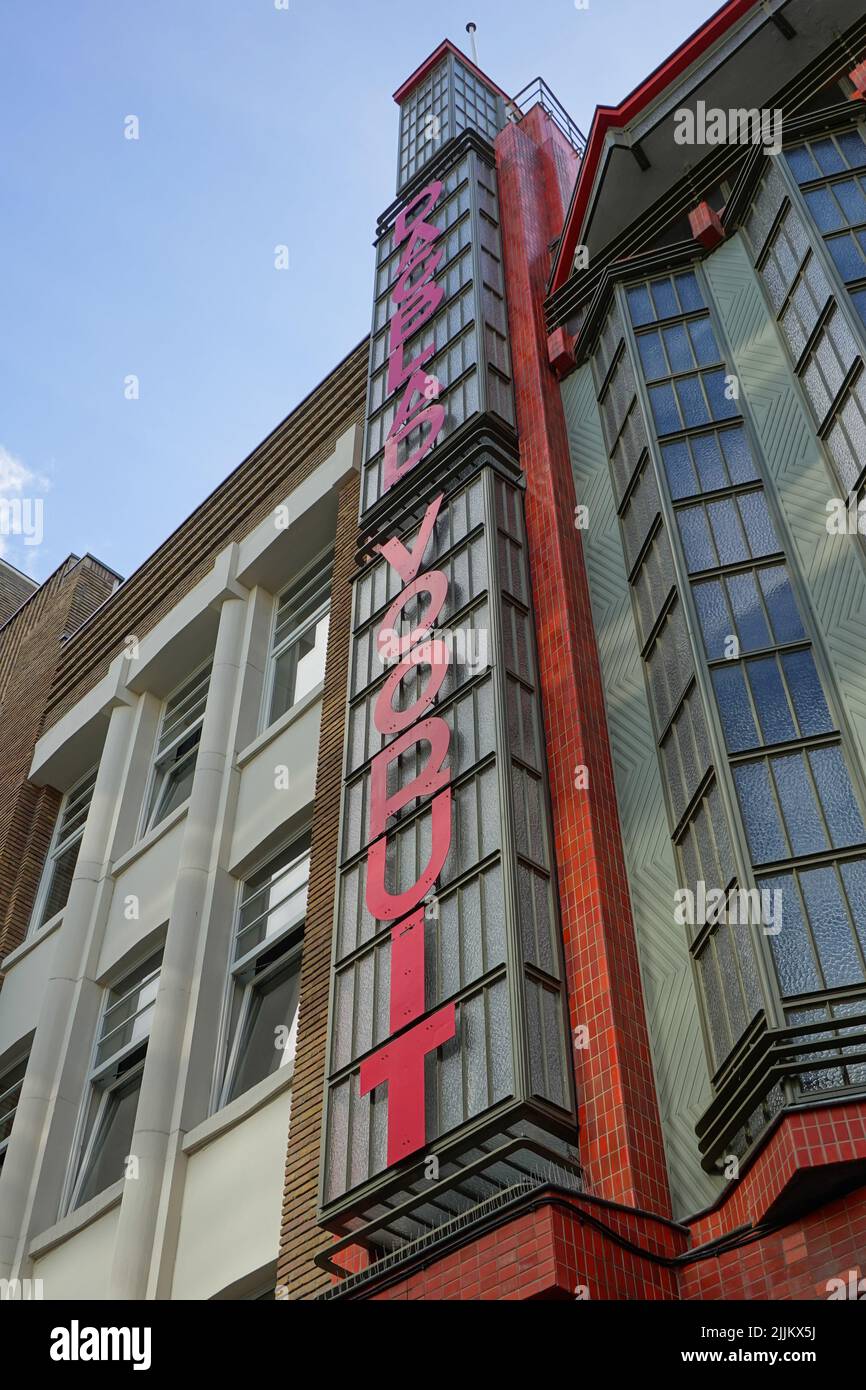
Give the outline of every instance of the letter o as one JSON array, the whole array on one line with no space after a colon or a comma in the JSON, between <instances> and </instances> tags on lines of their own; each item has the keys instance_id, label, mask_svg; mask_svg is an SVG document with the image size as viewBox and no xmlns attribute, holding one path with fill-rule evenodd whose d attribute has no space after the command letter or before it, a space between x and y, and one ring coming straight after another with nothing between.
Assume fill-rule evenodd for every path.
<instances>
[{"instance_id":1,"label":"letter o","mask_svg":"<svg viewBox=\"0 0 866 1390\"><path fill-rule=\"evenodd\" d=\"M396 733L408 728L432 703L442 685L448 670L449 657L446 643L440 640L426 641L416 647L390 672L375 701L373 712L373 723L380 733ZM393 706L394 693L412 666L429 665L432 673L419 696L407 710L395 710Z\"/></svg>"},{"instance_id":2,"label":"letter o","mask_svg":"<svg viewBox=\"0 0 866 1390\"><path fill-rule=\"evenodd\" d=\"M442 609L448 590L448 579L443 571L435 570L423 573L406 585L382 619L377 637L377 644L381 655L381 644L379 640L383 632L390 634L397 631L399 615L410 600L425 591L430 594L430 602L422 623L407 636L399 639L397 655L403 658L415 644L430 636L432 626Z\"/></svg>"}]
</instances>

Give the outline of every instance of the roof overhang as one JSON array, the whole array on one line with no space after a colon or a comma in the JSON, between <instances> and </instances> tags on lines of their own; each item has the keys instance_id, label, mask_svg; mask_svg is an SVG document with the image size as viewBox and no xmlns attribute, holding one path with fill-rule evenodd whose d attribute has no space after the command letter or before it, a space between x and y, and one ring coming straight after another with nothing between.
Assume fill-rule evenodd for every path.
<instances>
[{"instance_id":1,"label":"roof overhang","mask_svg":"<svg viewBox=\"0 0 866 1390\"><path fill-rule=\"evenodd\" d=\"M569 279L577 246L587 245L590 259L661 199L667 190L689 176L707 151L674 140L678 112L703 101L707 109L765 108L779 91L859 17L857 0L774 0L729 0L617 107L597 107L553 269L548 292L553 293ZM785 26L793 29L793 37L786 37Z\"/></svg>"}]
</instances>

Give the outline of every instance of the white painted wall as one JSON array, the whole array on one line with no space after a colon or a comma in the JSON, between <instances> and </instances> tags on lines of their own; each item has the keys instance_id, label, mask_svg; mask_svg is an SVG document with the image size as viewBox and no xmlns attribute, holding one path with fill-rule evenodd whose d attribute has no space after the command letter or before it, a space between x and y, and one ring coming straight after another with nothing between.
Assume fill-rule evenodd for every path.
<instances>
[{"instance_id":1,"label":"white painted wall","mask_svg":"<svg viewBox=\"0 0 866 1390\"><path fill-rule=\"evenodd\" d=\"M110 1210L61 1244L53 1248L34 1262L33 1278L43 1279L43 1296L46 1301L65 1300L102 1300L108 1298L108 1285L119 1213L119 1205Z\"/></svg>"},{"instance_id":2,"label":"white painted wall","mask_svg":"<svg viewBox=\"0 0 866 1390\"><path fill-rule=\"evenodd\" d=\"M310 812L315 792L321 709L321 692L314 692L270 731L258 732L274 600L300 567L333 537L338 487L357 461L361 434L353 429L338 441L333 454L289 499L292 527L278 531L269 516L241 543L223 548L209 573L143 638L138 660L117 659L106 676L38 742L30 775L35 782L64 789L98 758L105 795L90 826L90 859L80 859L65 922L14 960L0 996L0 1059L34 1030L45 1054L25 1079L21 1106L39 1122L16 1127L5 1170L15 1179L0 1183L0 1271L44 1280L46 1299L101 1299L125 1285L130 1265L146 1296L204 1300L248 1282L277 1259L291 1087L247 1099L258 1109L208 1116L236 887L256 861L276 851ZM81 1227L61 1213L61 1198L92 1051L101 992L157 938L175 946L175 976L163 981L156 1016L170 1018L165 1038L154 1023L142 1091L149 1088L142 1134L161 1136L160 1156L147 1177L159 1219L139 1222L136 1183L124 1183L120 1203ZM230 631L235 635L216 667L208 705L211 728L225 728L225 747L214 744L197 762L198 804L213 812L213 826L187 812L142 846L135 843L164 696ZM276 766L289 768L289 790L275 787ZM127 918L126 901L138 898L139 917ZM30 1249L48 1248L30 1261ZM214 788L212 803L200 789Z\"/></svg>"},{"instance_id":3,"label":"white painted wall","mask_svg":"<svg viewBox=\"0 0 866 1390\"><path fill-rule=\"evenodd\" d=\"M313 800L321 717L321 701L317 700L308 707L273 739L267 742L244 766L241 773L231 852L228 861L235 866L246 859ZM288 790L276 790L275 770L278 766L288 768Z\"/></svg>"},{"instance_id":4,"label":"white painted wall","mask_svg":"<svg viewBox=\"0 0 866 1390\"><path fill-rule=\"evenodd\" d=\"M0 1058L36 1027L57 941L57 930L52 930L48 935L28 943L13 954L17 959L8 967L0 998Z\"/></svg>"},{"instance_id":5,"label":"white painted wall","mask_svg":"<svg viewBox=\"0 0 866 1390\"><path fill-rule=\"evenodd\" d=\"M291 1090L285 1090L263 1107L191 1155L187 1164L172 1292L172 1299L199 1300L210 1298L278 1256L286 1145L291 1101Z\"/></svg>"},{"instance_id":6,"label":"white painted wall","mask_svg":"<svg viewBox=\"0 0 866 1390\"><path fill-rule=\"evenodd\" d=\"M98 974L103 975L147 937L168 921L172 905L184 825L182 818L165 834L149 845L147 849L116 877L99 960ZM125 915L126 899L133 896L138 899L139 918L128 920Z\"/></svg>"}]
</instances>

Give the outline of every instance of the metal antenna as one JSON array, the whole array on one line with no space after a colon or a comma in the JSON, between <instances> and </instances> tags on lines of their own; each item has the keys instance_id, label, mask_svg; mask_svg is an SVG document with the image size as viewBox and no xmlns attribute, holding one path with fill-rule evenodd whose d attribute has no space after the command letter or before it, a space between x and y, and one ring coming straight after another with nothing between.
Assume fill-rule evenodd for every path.
<instances>
[{"instance_id":1,"label":"metal antenna","mask_svg":"<svg viewBox=\"0 0 866 1390\"><path fill-rule=\"evenodd\" d=\"M470 36L472 59L477 67L478 62L475 34L477 27L475 23L471 21L465 25L466 31Z\"/></svg>"}]
</instances>

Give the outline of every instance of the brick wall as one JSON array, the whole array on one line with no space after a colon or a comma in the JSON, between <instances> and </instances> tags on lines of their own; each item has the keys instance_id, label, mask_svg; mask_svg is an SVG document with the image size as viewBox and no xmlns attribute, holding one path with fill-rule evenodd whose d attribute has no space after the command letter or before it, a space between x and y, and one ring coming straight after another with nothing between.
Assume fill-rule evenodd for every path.
<instances>
[{"instance_id":1,"label":"brick wall","mask_svg":"<svg viewBox=\"0 0 866 1390\"><path fill-rule=\"evenodd\" d=\"M24 574L0 559L0 623L4 623L26 599L30 597L38 586Z\"/></svg>"},{"instance_id":2,"label":"brick wall","mask_svg":"<svg viewBox=\"0 0 866 1390\"><path fill-rule=\"evenodd\" d=\"M527 475L526 513L561 908L572 1024L588 1028L588 1047L574 1051L580 1125L580 1152L590 1190L600 1195L667 1213L670 1209L666 1167L622 844L597 649L580 535L574 526L575 497L561 397L547 360L547 338L542 309L551 240L559 234L577 163L569 145L539 105L518 124L506 127L496 141L508 305L522 467ZM588 769L588 789L575 789L576 766Z\"/></svg>"},{"instance_id":3,"label":"brick wall","mask_svg":"<svg viewBox=\"0 0 866 1390\"><path fill-rule=\"evenodd\" d=\"M38 788L26 780L36 742L42 732L51 686L63 654L63 636L77 627L110 595L117 577L89 555L80 560L71 556L0 629L0 728L3 732L3 758L0 767L0 959L22 942L26 932L61 797L53 788Z\"/></svg>"},{"instance_id":4,"label":"brick wall","mask_svg":"<svg viewBox=\"0 0 866 1390\"><path fill-rule=\"evenodd\" d=\"M298 1032L286 1169L277 1285L286 1290L280 1297L306 1299L328 1285L331 1279L313 1264L313 1255L327 1247L331 1238L316 1225L319 1159L325 1070L331 957L351 621L351 581L359 504L359 480L354 474L343 487L339 505L312 832L310 876L300 986Z\"/></svg>"},{"instance_id":5,"label":"brick wall","mask_svg":"<svg viewBox=\"0 0 866 1390\"><path fill-rule=\"evenodd\" d=\"M356 1296L382 1300L505 1300L544 1299L729 1301L734 1300L817 1301L829 1298L828 1281L866 1277L866 1185L830 1201L821 1201L820 1191L831 1192L839 1181L850 1183L866 1179L866 1106L854 1101L786 1116L758 1155L712 1210L682 1225L643 1211L611 1203L590 1203L578 1195L539 1196L534 1206L495 1228L382 1286L359 1290ZM737 1243L721 1253L699 1251L727 1235Z\"/></svg>"}]
</instances>

